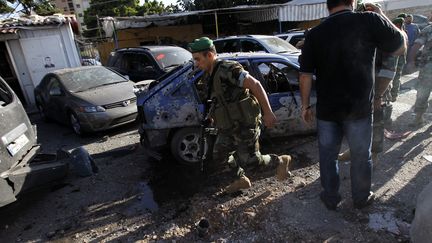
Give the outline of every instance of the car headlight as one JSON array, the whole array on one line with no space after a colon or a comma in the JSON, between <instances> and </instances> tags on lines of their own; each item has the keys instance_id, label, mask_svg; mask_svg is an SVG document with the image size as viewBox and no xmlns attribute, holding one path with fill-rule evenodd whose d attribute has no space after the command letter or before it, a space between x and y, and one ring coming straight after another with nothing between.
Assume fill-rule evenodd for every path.
<instances>
[{"instance_id":1,"label":"car headlight","mask_svg":"<svg viewBox=\"0 0 432 243\"><path fill-rule=\"evenodd\" d=\"M79 109L81 112L90 113L103 112L107 111L101 106L88 106L84 107L80 107Z\"/></svg>"}]
</instances>

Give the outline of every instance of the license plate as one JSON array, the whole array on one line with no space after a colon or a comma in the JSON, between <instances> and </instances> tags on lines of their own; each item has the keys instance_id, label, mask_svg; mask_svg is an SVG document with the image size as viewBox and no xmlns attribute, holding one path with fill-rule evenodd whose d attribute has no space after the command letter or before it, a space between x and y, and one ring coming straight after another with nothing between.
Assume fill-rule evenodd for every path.
<instances>
[{"instance_id":1,"label":"license plate","mask_svg":"<svg viewBox=\"0 0 432 243\"><path fill-rule=\"evenodd\" d=\"M29 140L25 134L23 134L14 141L7 146L7 149L12 156L15 156L29 141Z\"/></svg>"}]
</instances>

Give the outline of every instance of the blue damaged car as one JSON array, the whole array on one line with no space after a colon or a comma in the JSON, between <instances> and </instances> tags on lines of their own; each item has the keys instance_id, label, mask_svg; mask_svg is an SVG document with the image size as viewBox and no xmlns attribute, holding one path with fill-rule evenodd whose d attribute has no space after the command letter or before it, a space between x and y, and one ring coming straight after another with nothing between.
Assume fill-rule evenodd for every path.
<instances>
[{"instance_id":1,"label":"blue damaged car","mask_svg":"<svg viewBox=\"0 0 432 243\"><path fill-rule=\"evenodd\" d=\"M138 119L140 123L139 130L143 146L149 149L169 146L172 153L177 160L184 163L195 163L199 161L199 125L202 117L206 92L203 88L202 82L203 72L194 68L193 62L191 61L172 70L157 80L144 82L144 84L137 93ZM276 126L270 129L265 129L263 134L268 137L278 137L311 133L315 131L315 125L305 125L301 119L301 104L299 88L299 65L296 57L288 57L274 54L260 53L234 53L219 55L219 58L238 61L249 73L260 81L267 92L271 106L278 120ZM311 104L315 104L316 96L313 90Z\"/></svg>"}]
</instances>

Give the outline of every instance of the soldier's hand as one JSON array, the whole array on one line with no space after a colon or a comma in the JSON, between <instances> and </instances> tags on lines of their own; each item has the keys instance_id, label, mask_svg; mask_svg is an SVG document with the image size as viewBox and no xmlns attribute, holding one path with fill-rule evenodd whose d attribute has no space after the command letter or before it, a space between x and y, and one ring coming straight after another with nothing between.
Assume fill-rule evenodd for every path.
<instances>
[{"instance_id":1,"label":"soldier's hand","mask_svg":"<svg viewBox=\"0 0 432 243\"><path fill-rule=\"evenodd\" d=\"M264 125L268 128L272 128L274 126L277 121L276 117L273 112L271 112L263 115L263 119Z\"/></svg>"},{"instance_id":2,"label":"soldier's hand","mask_svg":"<svg viewBox=\"0 0 432 243\"><path fill-rule=\"evenodd\" d=\"M377 111L382 109L382 105L383 105L382 99L374 99L374 110Z\"/></svg>"},{"instance_id":3,"label":"soldier's hand","mask_svg":"<svg viewBox=\"0 0 432 243\"><path fill-rule=\"evenodd\" d=\"M310 125L312 122L313 118L313 114L312 109L308 108L310 109L302 109L302 118L304 122L308 125Z\"/></svg>"},{"instance_id":4,"label":"soldier's hand","mask_svg":"<svg viewBox=\"0 0 432 243\"><path fill-rule=\"evenodd\" d=\"M367 11L369 11L374 12L378 14L383 15L383 13L380 7L375 4L371 3L366 3L364 4Z\"/></svg>"}]
</instances>

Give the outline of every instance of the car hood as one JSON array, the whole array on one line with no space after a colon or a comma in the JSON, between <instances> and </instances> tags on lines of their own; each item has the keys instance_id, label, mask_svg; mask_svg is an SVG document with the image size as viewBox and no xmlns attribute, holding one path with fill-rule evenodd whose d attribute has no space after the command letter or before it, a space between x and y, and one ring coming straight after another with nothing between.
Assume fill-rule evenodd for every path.
<instances>
[{"instance_id":1,"label":"car hood","mask_svg":"<svg viewBox=\"0 0 432 243\"><path fill-rule=\"evenodd\" d=\"M281 55L287 58L293 63L297 65L299 65L299 63L298 59L301 53L299 52L295 52L291 53L282 53L278 54Z\"/></svg>"},{"instance_id":2,"label":"car hood","mask_svg":"<svg viewBox=\"0 0 432 243\"><path fill-rule=\"evenodd\" d=\"M77 97L94 105L104 105L126 100L128 99L135 98L134 89L134 82L125 82L123 83L119 83L111 85L98 87L98 88L92 89L85 91L72 94Z\"/></svg>"}]
</instances>

